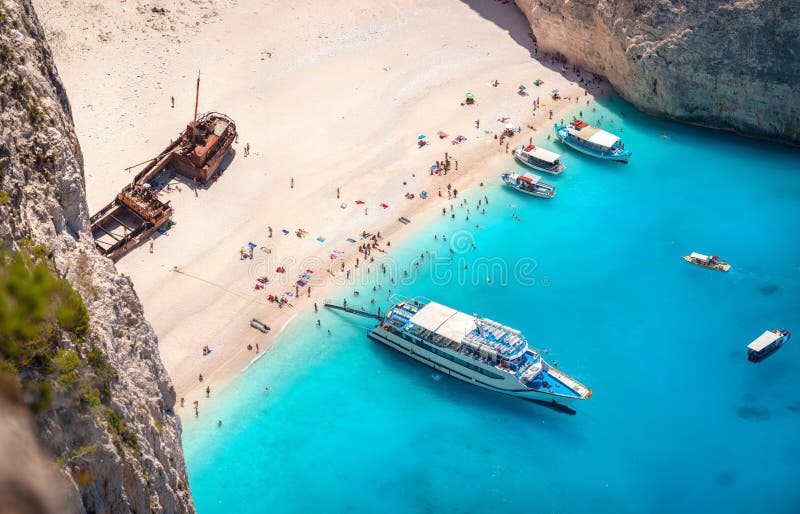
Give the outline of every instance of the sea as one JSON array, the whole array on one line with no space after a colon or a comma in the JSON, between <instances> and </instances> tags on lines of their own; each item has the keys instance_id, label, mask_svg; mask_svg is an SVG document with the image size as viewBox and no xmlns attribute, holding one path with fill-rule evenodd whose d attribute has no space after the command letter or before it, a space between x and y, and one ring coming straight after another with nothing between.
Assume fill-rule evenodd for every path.
<instances>
[{"instance_id":1,"label":"sea","mask_svg":"<svg viewBox=\"0 0 800 514\"><path fill-rule=\"evenodd\" d=\"M547 360L593 389L593 396L574 405L574 416L456 381L366 338L375 321L330 311L299 313L278 337L274 347L212 401L212 413L186 422L183 439L191 487L199 514L244 513L710 513L800 513L800 150L649 117L617 97L607 97L582 118L620 135L633 154L629 165L595 160L549 140L544 131L535 142L562 154L566 172L542 179L557 186L555 199L545 200L524 196L496 181L462 192L447 214L424 226L408 225L415 236L386 260L386 273L376 264L336 290L333 300L383 311L398 296L423 297L520 329ZM795 339L760 364L748 363L745 346L763 332L775 328L795 329ZM680 259L692 251L721 257L733 266L727 274L695 267ZM342 241L342 250L354 251L356 245ZM509 159L505 171L520 168Z\"/></svg>"}]
</instances>

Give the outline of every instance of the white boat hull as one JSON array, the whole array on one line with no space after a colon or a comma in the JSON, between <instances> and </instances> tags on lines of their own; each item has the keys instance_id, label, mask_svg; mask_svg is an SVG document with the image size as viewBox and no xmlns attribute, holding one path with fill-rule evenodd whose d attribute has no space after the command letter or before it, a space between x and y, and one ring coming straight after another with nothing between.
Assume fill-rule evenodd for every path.
<instances>
[{"instance_id":1,"label":"white boat hull","mask_svg":"<svg viewBox=\"0 0 800 514\"><path fill-rule=\"evenodd\" d=\"M507 372L503 372L487 364L484 368L503 377L496 379L484 375L476 371L459 366L457 370L453 368L453 364L448 360L378 327L369 333L369 337L422 363L442 373L462 381L493 391L542 403L567 407L580 398L544 392L527 388L513 375ZM475 363L476 367L481 363Z\"/></svg>"},{"instance_id":2,"label":"white boat hull","mask_svg":"<svg viewBox=\"0 0 800 514\"><path fill-rule=\"evenodd\" d=\"M553 168L545 168L534 165L528 162L515 150L513 153L514 158L521 164L526 167L534 170L546 173L553 175L560 175L566 168L562 165L553 170Z\"/></svg>"}]
</instances>

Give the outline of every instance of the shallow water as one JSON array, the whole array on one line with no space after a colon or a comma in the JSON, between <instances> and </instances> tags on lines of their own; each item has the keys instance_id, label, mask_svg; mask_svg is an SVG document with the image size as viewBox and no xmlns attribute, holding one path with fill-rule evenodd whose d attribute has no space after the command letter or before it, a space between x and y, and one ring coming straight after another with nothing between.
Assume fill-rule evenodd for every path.
<instances>
[{"instance_id":1,"label":"shallow water","mask_svg":"<svg viewBox=\"0 0 800 514\"><path fill-rule=\"evenodd\" d=\"M540 142L563 154L567 172L544 180L558 185L555 200L529 198L495 184L469 192L470 222L464 208L419 231L418 239L393 255L397 275L410 270L409 283L391 285L376 269L361 284L341 290L351 303L365 304L373 296L385 311L389 291L426 297L520 328L535 347L548 348L548 359L592 388L593 397L576 405L577 415L569 416L455 381L367 339L369 320L322 312L322 330L314 326L313 312L296 318L267 356L252 366L222 398L215 398L215 415L186 423L184 441L192 488L200 514L239 512L537 512L798 512L800 502L800 366L797 340L756 366L746 360L746 344L766 329L800 327L800 151L649 118L617 98L586 118L622 135L634 155L629 166L598 161L552 143ZM734 266L729 273L712 272L684 263L680 257L692 251L719 255ZM474 205L485 194L490 201L486 215L479 215ZM425 251L435 252L417 270L412 261ZM433 235L447 234L449 242L435 241ZM383 281L383 289L371 294L371 286ZM349 293L354 287L363 292L357 300Z\"/></svg>"}]
</instances>

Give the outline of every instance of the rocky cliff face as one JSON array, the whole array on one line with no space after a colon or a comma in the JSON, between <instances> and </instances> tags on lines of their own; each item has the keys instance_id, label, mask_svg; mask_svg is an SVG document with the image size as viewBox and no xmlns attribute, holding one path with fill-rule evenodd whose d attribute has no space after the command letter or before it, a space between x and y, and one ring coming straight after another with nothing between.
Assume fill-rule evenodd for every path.
<instances>
[{"instance_id":1,"label":"rocky cliff face","mask_svg":"<svg viewBox=\"0 0 800 514\"><path fill-rule=\"evenodd\" d=\"M800 144L800 1L791 0L516 0L529 20L542 52L560 52L572 63L606 77L620 94L643 111L688 122L738 131L742 133Z\"/></svg>"},{"instance_id":2,"label":"rocky cliff face","mask_svg":"<svg viewBox=\"0 0 800 514\"><path fill-rule=\"evenodd\" d=\"M195 512L188 486L180 439L181 425L173 410L176 395L159 357L156 335L146 321L130 280L117 273L112 263L96 253L89 229L80 148L74 133L69 103L56 71L43 32L29 0L0 0L0 238L5 248L17 252L28 251L65 286L37 277L61 292L79 315L88 313L88 328L72 322L61 309L55 313L58 323L45 332L26 335L22 344L1 331L8 328L0 323L0 387L34 410L33 423L36 439L70 485L75 507L89 512ZM16 294L8 273L0 274L0 283L8 294ZM0 322L10 303L0 293ZM73 287L80 293L85 309L69 294ZM3 415L0 424L17 423L17 417ZM11 459L4 449L2 461ZM27 351L33 359L21 358ZM0 485L9 483L0 476Z\"/></svg>"}]
</instances>

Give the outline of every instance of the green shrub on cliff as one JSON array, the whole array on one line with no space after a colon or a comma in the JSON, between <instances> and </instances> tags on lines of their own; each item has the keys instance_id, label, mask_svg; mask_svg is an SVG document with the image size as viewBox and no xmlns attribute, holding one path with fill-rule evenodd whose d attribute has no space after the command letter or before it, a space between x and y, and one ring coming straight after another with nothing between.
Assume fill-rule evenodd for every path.
<instances>
[{"instance_id":1,"label":"green shrub on cliff","mask_svg":"<svg viewBox=\"0 0 800 514\"><path fill-rule=\"evenodd\" d=\"M17 376L20 395L34 412L40 412L48 408L55 397L64 405L80 403L95 407L110 398L110 382L116 378L116 372L99 349L92 343L87 346L85 341L89 335L89 315L80 295L69 282L53 273L46 261L49 251L45 245L38 245L31 241L19 241L22 251L14 253L0 249L0 370Z\"/></svg>"}]
</instances>

